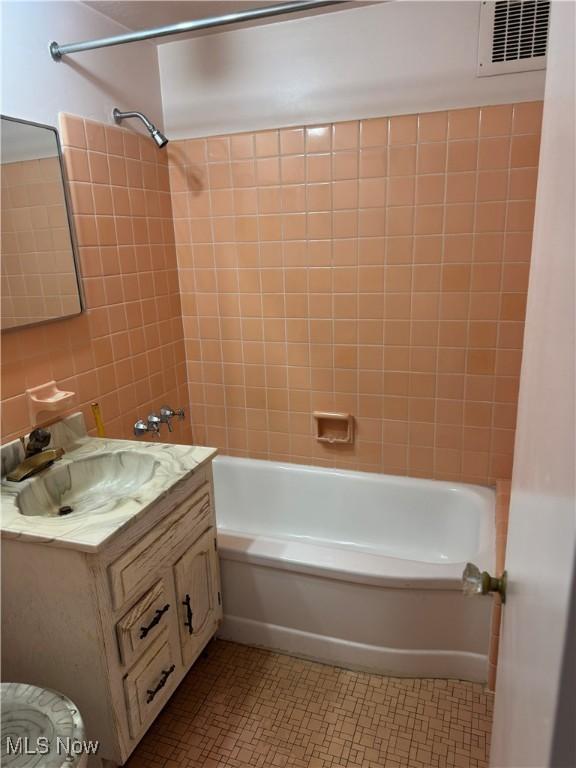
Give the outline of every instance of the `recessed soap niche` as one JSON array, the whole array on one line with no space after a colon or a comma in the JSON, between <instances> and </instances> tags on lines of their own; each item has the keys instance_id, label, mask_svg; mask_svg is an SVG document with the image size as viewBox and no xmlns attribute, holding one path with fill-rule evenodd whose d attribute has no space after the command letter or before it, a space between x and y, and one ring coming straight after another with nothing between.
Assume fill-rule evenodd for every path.
<instances>
[{"instance_id":1,"label":"recessed soap niche","mask_svg":"<svg viewBox=\"0 0 576 768\"><path fill-rule=\"evenodd\" d=\"M354 441L354 417L350 414L346 413L328 412L313 412L316 426L316 441L332 444L352 444Z\"/></svg>"}]
</instances>

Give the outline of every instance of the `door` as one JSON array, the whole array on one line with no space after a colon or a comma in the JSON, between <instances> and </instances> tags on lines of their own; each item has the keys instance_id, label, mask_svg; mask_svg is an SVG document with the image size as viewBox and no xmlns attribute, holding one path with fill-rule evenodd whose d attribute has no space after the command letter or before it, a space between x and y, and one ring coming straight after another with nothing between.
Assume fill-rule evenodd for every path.
<instances>
[{"instance_id":1,"label":"door","mask_svg":"<svg viewBox=\"0 0 576 768\"><path fill-rule=\"evenodd\" d=\"M187 667L193 662L216 630L222 615L219 579L219 569L215 529L211 528L200 537L174 565L177 601L179 612L179 631L183 663Z\"/></svg>"},{"instance_id":2,"label":"door","mask_svg":"<svg viewBox=\"0 0 576 768\"><path fill-rule=\"evenodd\" d=\"M552 6L543 130L518 417L506 563L509 591L504 611L496 692L491 761L492 768L558 768L576 765L574 729L574 670L570 665L576 651L574 617L569 618L569 605L574 596L575 513L574 498L574 364L574 322L575 196L574 49L575 3L555 2Z\"/></svg>"}]
</instances>

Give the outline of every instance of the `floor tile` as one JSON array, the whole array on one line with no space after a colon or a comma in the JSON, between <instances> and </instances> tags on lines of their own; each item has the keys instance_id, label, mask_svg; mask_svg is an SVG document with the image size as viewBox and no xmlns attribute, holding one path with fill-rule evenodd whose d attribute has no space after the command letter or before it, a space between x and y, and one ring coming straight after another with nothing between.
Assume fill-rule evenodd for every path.
<instances>
[{"instance_id":1,"label":"floor tile","mask_svg":"<svg viewBox=\"0 0 576 768\"><path fill-rule=\"evenodd\" d=\"M346 670L222 641L213 641L181 684L127 763L127 768L487 768L493 697L482 685L452 680L394 678Z\"/></svg>"}]
</instances>

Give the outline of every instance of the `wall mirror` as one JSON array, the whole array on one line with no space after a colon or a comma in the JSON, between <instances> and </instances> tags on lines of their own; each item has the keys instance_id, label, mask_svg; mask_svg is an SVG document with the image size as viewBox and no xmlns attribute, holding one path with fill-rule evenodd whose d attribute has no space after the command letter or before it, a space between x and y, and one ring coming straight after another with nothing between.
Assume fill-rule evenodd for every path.
<instances>
[{"instance_id":1,"label":"wall mirror","mask_svg":"<svg viewBox=\"0 0 576 768\"><path fill-rule=\"evenodd\" d=\"M1 222L1 331L73 316L83 311L70 209L64 179L61 150L57 130L51 127L2 116L1 121Z\"/></svg>"}]
</instances>

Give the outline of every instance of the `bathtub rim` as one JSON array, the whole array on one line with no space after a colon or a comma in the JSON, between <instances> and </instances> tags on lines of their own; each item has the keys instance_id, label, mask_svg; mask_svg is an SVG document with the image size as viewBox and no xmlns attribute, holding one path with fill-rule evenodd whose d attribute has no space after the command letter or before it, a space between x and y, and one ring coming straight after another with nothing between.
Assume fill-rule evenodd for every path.
<instances>
[{"instance_id":1,"label":"bathtub rim","mask_svg":"<svg viewBox=\"0 0 576 768\"><path fill-rule=\"evenodd\" d=\"M326 578L365 584L380 587L403 589L462 590L462 573L467 561L445 564L436 564L345 550L341 548L296 542L287 539L268 537L256 537L219 528L217 534L219 556L223 559L247 563L258 566L291 571ZM483 570L491 570L493 562L483 556L477 556L474 561Z\"/></svg>"}]
</instances>

